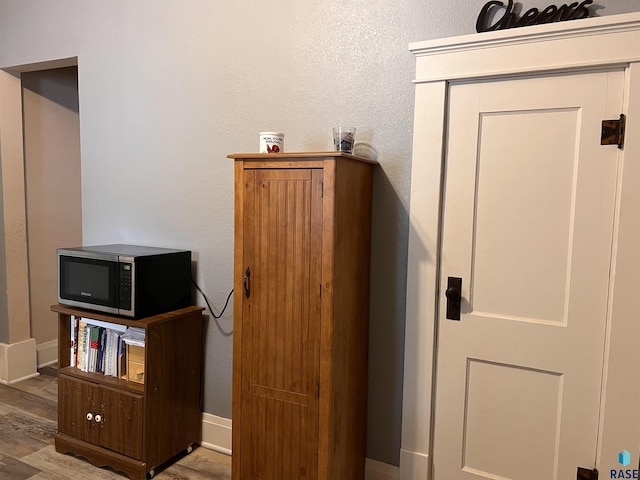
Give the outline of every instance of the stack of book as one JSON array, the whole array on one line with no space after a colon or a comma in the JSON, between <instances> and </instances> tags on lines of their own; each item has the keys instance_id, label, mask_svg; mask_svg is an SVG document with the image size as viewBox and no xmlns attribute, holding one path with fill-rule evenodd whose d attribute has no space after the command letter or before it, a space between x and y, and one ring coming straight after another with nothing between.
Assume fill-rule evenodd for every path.
<instances>
[{"instance_id":1,"label":"stack of book","mask_svg":"<svg viewBox=\"0 0 640 480\"><path fill-rule=\"evenodd\" d=\"M71 358L70 365L86 372L92 372L120 378L125 374L126 356L125 338L131 335L127 326L83 317L71 316ZM139 339L140 330L142 330L142 343L144 346L144 329L138 329L134 329Z\"/></svg>"}]
</instances>

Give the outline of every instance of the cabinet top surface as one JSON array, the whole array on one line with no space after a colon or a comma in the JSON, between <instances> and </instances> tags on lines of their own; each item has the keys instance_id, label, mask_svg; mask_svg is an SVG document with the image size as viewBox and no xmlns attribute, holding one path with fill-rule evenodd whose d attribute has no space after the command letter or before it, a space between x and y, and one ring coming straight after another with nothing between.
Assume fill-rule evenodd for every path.
<instances>
[{"instance_id":1,"label":"cabinet top surface","mask_svg":"<svg viewBox=\"0 0 640 480\"><path fill-rule=\"evenodd\" d=\"M144 318L136 319L108 314L59 304L54 304L49 308L54 312L62 314L73 315L83 317L130 326L145 328L150 324L162 322L189 315L198 312L204 311L204 307L196 306L191 306L180 309Z\"/></svg>"},{"instance_id":2,"label":"cabinet top surface","mask_svg":"<svg viewBox=\"0 0 640 480\"><path fill-rule=\"evenodd\" d=\"M277 161L290 162L296 160L312 161L314 160L321 161L329 159L341 159L339 158L354 160L377 165L377 161L341 152L332 151L330 152L297 152L275 153L235 153L227 155L227 157L236 160L246 160L272 162L279 162Z\"/></svg>"}]
</instances>

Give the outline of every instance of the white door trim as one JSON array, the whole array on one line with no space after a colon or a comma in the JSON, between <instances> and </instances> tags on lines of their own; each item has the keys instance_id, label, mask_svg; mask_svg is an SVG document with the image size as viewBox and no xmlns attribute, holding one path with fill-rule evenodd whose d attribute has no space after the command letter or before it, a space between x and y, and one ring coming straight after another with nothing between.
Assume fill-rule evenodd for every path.
<instances>
[{"instance_id":1,"label":"white door trim","mask_svg":"<svg viewBox=\"0 0 640 480\"><path fill-rule=\"evenodd\" d=\"M400 473L400 480L424 480L429 477L434 359L434 349L439 247L443 152L445 139L448 81L572 70L583 70L619 66L626 67L626 98L624 112L628 117L626 148L621 152L620 195L617 210L617 226L614 240L613 291L609 306L610 316L605 358L605 386L598 451L598 464L603 471L616 467L615 453L624 449L631 452L633 461L637 466L640 444L640 384L625 380L640 378L640 362L636 362L634 352L640 340L640 321L635 321L632 299L639 294L633 290L640 284L640 256L635 252L640 242L640 150L640 87L640 13L632 13L414 43L409 46L416 57L416 89L411 191L403 408Z\"/></svg>"}]
</instances>

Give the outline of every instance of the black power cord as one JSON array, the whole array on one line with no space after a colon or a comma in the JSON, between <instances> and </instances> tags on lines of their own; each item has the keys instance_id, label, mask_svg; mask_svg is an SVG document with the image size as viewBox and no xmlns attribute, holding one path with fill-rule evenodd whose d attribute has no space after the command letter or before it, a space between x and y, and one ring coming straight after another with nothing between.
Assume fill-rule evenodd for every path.
<instances>
[{"instance_id":1,"label":"black power cord","mask_svg":"<svg viewBox=\"0 0 640 480\"><path fill-rule=\"evenodd\" d=\"M216 321L216 323L219 329L225 336L229 336L233 334L233 330L228 332L224 330L217 320L222 317L229 303L229 301L234 291L232 288L226 299L224 306L219 315L215 314L212 308L208 298L206 295L193 278L190 279L200 294L202 295L211 314Z\"/></svg>"},{"instance_id":2,"label":"black power cord","mask_svg":"<svg viewBox=\"0 0 640 480\"><path fill-rule=\"evenodd\" d=\"M227 298L224 306L222 310L219 315L216 315L211 307L210 303L206 295L196 282L192 279L193 284L202 296L206 303L209 310L215 319L221 318L228 305L230 299L234 291L233 288Z\"/></svg>"}]
</instances>

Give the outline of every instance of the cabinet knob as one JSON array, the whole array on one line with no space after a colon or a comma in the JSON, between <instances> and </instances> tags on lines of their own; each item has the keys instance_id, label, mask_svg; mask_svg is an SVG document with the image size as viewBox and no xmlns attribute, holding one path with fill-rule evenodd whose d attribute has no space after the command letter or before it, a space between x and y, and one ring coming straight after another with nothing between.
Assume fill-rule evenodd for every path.
<instances>
[{"instance_id":1,"label":"cabinet knob","mask_svg":"<svg viewBox=\"0 0 640 480\"><path fill-rule=\"evenodd\" d=\"M89 421L93 420L93 414L89 412L89 413L86 414L86 419Z\"/></svg>"},{"instance_id":2,"label":"cabinet knob","mask_svg":"<svg viewBox=\"0 0 640 480\"><path fill-rule=\"evenodd\" d=\"M101 415L97 414L95 416L95 421L96 423L100 423L102 419Z\"/></svg>"}]
</instances>

